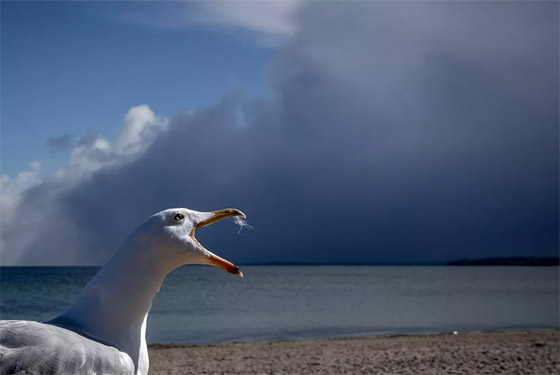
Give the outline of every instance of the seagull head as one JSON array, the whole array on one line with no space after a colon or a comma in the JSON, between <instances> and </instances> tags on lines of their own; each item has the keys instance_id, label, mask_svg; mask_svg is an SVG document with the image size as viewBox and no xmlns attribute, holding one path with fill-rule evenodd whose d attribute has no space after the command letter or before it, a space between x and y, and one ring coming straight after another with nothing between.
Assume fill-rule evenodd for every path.
<instances>
[{"instance_id":1,"label":"seagull head","mask_svg":"<svg viewBox=\"0 0 560 375\"><path fill-rule=\"evenodd\" d=\"M195 237L195 232L201 228L229 217L240 216L245 218L245 214L237 209L230 208L208 212L201 212L183 208L175 208L162 211L154 215L144 222L133 234L129 240L140 241L149 245L150 255L159 261L174 268L187 264L204 264L214 266L236 275L243 276L242 272L237 266L206 249Z\"/></svg>"}]
</instances>

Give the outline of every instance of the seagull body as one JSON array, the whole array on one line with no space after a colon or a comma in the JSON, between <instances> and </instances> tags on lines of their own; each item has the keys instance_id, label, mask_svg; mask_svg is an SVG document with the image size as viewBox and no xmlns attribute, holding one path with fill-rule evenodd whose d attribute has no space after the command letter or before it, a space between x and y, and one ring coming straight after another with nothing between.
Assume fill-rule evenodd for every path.
<instances>
[{"instance_id":1,"label":"seagull body","mask_svg":"<svg viewBox=\"0 0 560 375\"><path fill-rule=\"evenodd\" d=\"M246 217L240 210L228 209L210 212L199 212L182 208L165 210L152 216L131 234L119 250L90 281L67 310L57 317L45 323L26 321L0 321L0 374L80 374L97 375L106 374L147 375L149 366L148 352L145 338L147 318L154 298L165 278L171 271L185 264L207 264L221 268L232 274L243 275L238 267L205 249L194 237L195 231L202 227L231 216Z\"/></svg>"},{"instance_id":2,"label":"seagull body","mask_svg":"<svg viewBox=\"0 0 560 375\"><path fill-rule=\"evenodd\" d=\"M85 337L73 331L52 325L38 322L13 320L9 321L2 321L1 327L2 355L1 374L101 374L128 375L136 373L134 364L130 356L116 348Z\"/></svg>"}]
</instances>

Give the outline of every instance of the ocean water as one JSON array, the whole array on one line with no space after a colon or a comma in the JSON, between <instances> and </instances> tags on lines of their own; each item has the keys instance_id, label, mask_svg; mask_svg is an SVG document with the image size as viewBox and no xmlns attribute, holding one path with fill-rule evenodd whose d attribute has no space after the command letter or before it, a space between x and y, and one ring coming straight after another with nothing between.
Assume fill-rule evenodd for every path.
<instances>
[{"instance_id":1,"label":"ocean water","mask_svg":"<svg viewBox=\"0 0 560 375\"><path fill-rule=\"evenodd\" d=\"M559 267L390 267L366 266L242 266L245 277L239 278L212 267L188 266L174 271L167 279L155 300L149 317L147 335L149 343L214 343L232 341L250 341L392 334L408 334L457 331L508 330L546 328L559 328ZM0 306L0 319L47 320L62 312L98 269L85 267L1 267L0 272L1 285Z\"/></svg>"}]
</instances>

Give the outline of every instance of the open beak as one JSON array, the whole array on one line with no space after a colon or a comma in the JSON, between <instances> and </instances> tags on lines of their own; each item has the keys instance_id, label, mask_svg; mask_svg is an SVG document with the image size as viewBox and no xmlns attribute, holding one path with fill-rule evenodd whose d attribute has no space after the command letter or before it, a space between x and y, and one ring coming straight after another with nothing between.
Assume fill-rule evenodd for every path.
<instances>
[{"instance_id":1,"label":"open beak","mask_svg":"<svg viewBox=\"0 0 560 375\"><path fill-rule=\"evenodd\" d=\"M243 277L243 274L239 268L230 262L214 254L206 249L196 240L195 235L196 230L198 229L229 217L236 216L246 217L244 213L237 209L229 208L216 211L210 212L209 217L197 223L191 232L190 237L202 248L207 251L210 255L209 257L205 259L205 263L222 269L229 273Z\"/></svg>"}]
</instances>

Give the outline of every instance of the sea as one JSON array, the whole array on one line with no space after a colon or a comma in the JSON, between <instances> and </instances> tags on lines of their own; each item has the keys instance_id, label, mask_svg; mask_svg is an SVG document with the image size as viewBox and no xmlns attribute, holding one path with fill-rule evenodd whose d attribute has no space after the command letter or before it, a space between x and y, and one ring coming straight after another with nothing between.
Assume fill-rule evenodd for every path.
<instances>
[{"instance_id":1,"label":"sea","mask_svg":"<svg viewBox=\"0 0 560 375\"><path fill-rule=\"evenodd\" d=\"M244 278L233 276L213 267L185 266L170 274L155 299L148 319L147 336L148 343L179 343L202 344L238 341L244 342L383 335L516 330L559 328L559 273L559 267L482 267L415 266L243 266ZM47 320L61 313L98 269L94 267L1 267L0 272L1 287L0 302L0 319Z\"/></svg>"}]
</instances>

